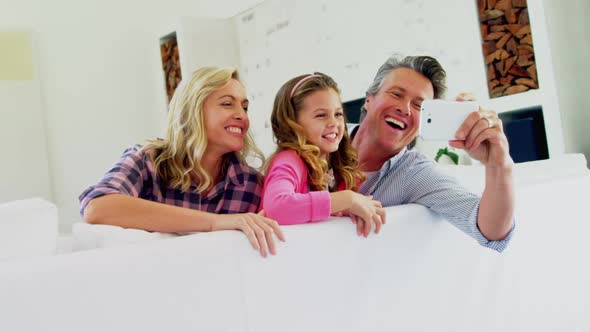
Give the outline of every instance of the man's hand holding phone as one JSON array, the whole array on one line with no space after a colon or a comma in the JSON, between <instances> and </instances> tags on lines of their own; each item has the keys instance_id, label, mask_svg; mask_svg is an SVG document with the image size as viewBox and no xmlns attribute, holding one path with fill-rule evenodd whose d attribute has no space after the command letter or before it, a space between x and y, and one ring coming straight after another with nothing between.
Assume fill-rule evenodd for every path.
<instances>
[{"instance_id":1,"label":"man's hand holding phone","mask_svg":"<svg viewBox=\"0 0 590 332\"><path fill-rule=\"evenodd\" d=\"M509 146L508 141L503 131L503 125L496 112L479 108L477 112L472 112L455 132L455 140L449 141L449 145L455 148L464 149L472 158L477 160L486 166L497 168L511 168L514 163L509 154ZM457 96L456 100L462 102L475 100L474 95L463 93Z\"/></svg>"},{"instance_id":2,"label":"man's hand holding phone","mask_svg":"<svg viewBox=\"0 0 590 332\"><path fill-rule=\"evenodd\" d=\"M487 166L504 167L514 164L509 154L508 142L503 130L502 122L494 111L481 109L471 94L464 93L457 96L456 101L436 100L425 100L421 105L420 135L426 140L448 140L451 147L465 150L473 158Z\"/></svg>"}]
</instances>

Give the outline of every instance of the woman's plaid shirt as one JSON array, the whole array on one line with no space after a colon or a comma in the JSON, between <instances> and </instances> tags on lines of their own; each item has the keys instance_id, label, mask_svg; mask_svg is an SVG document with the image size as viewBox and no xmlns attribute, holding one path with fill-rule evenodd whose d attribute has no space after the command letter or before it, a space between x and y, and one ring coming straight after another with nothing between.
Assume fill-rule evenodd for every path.
<instances>
[{"instance_id":1,"label":"woman's plaid shirt","mask_svg":"<svg viewBox=\"0 0 590 332\"><path fill-rule=\"evenodd\" d=\"M86 189L79 197L81 216L89 201L100 196L111 194L122 194L166 204L220 214L257 212L260 203L262 188L262 176L255 169L241 163L234 154L230 159L225 178L217 184L203 197L195 191L197 185L192 185L189 191L185 192L179 189L170 187L160 178L154 175L154 166L151 158L145 153L140 145L136 145L125 150L122 156L97 184Z\"/></svg>"}]
</instances>

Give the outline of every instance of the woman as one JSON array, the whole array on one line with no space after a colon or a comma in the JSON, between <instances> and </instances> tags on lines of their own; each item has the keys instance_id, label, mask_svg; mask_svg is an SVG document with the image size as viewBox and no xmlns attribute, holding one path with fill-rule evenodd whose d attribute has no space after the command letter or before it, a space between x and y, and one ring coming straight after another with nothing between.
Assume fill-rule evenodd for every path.
<instances>
[{"instance_id":1,"label":"woman","mask_svg":"<svg viewBox=\"0 0 590 332\"><path fill-rule=\"evenodd\" d=\"M263 158L248 133L249 123L247 112L248 102L244 88L235 69L207 67L194 71L190 81L180 84L170 104L166 139L149 140L147 145L128 148L119 160L100 182L84 191L80 196L81 213L85 221L92 224L104 224L150 231L179 233L236 229L243 231L253 246L266 258L267 253L276 254L273 233L284 242L284 237L277 223L260 213L256 215L260 202L262 183L260 174L246 164L245 159L250 153L259 158Z\"/></svg>"}]
</instances>

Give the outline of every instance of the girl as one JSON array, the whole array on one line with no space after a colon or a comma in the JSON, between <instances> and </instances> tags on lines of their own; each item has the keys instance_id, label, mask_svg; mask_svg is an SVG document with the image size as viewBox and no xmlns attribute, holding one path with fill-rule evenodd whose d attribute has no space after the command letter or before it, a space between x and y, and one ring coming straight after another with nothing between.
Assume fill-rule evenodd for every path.
<instances>
[{"instance_id":1,"label":"girl","mask_svg":"<svg viewBox=\"0 0 590 332\"><path fill-rule=\"evenodd\" d=\"M259 208L261 189L261 178L258 172L246 164L245 157L251 153L263 159L248 133L249 121L247 113L248 103L245 90L235 69L206 67L194 72L190 80L181 84L176 91L170 105L166 138L148 141L147 145L130 147L100 182L84 191L80 197L81 214L86 222L94 224L105 224L151 231L178 233L235 229L243 231L255 249L266 257L268 251L276 254L273 233L284 241L283 234L275 221L254 212Z\"/></svg>"},{"instance_id":2,"label":"girl","mask_svg":"<svg viewBox=\"0 0 590 332\"><path fill-rule=\"evenodd\" d=\"M329 76L319 73L294 77L281 87L275 98L271 119L273 132L278 148L268 167L263 193L262 204L267 216L276 220L281 224L295 224L325 220L332 214L349 213L357 223L357 233L367 235L372 227L378 233L385 218L385 213L379 202L355 192L364 178L363 174L357 170L358 162L357 156L350 143L337 85Z\"/></svg>"}]
</instances>

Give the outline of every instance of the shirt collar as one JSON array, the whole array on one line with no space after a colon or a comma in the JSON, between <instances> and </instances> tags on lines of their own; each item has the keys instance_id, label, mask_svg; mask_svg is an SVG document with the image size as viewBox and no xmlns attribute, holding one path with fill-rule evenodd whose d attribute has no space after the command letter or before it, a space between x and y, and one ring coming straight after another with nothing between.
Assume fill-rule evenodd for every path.
<instances>
[{"instance_id":1,"label":"shirt collar","mask_svg":"<svg viewBox=\"0 0 590 332\"><path fill-rule=\"evenodd\" d=\"M399 162L402 158L408 151L407 147L404 147L400 152L386 161L379 171L380 173L380 177L386 174L395 168L395 167Z\"/></svg>"},{"instance_id":2,"label":"shirt collar","mask_svg":"<svg viewBox=\"0 0 590 332\"><path fill-rule=\"evenodd\" d=\"M241 162L235 153L231 153L230 157L228 161L227 172L225 180L226 183L231 183L235 186L241 186L244 184L246 175L249 171L248 167Z\"/></svg>"}]
</instances>

